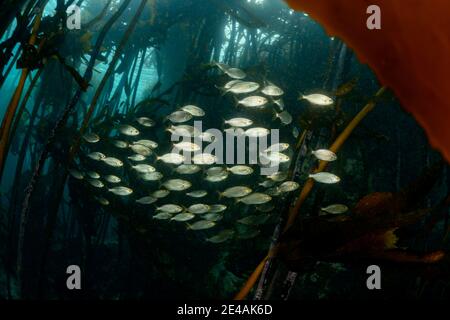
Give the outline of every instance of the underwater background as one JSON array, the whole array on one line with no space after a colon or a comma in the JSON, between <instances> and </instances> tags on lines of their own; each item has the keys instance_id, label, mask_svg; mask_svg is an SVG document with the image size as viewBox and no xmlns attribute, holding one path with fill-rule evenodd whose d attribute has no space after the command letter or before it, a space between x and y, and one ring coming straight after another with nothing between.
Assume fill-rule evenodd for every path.
<instances>
[{"instance_id":1,"label":"underwater background","mask_svg":"<svg viewBox=\"0 0 450 320\"><path fill-rule=\"evenodd\" d=\"M0 109L2 114L0 228L0 299L233 299L259 264L259 276L242 296L251 299L444 299L449 297L448 231L450 173L440 154L433 150L419 125L402 108L393 93L380 85L372 71L339 39L330 37L307 14L293 11L282 0L88 0L82 1L22 0L3 3L0 30ZM279 129L280 142L289 145L283 153L278 177L261 176L260 164L246 163L244 168L201 162L198 167L183 167L170 155L173 145L170 134L201 120L204 129L215 128L224 132L235 117L251 120L251 128ZM378 264L383 271L383 291L366 290L367 265ZM82 271L82 290L67 290L67 267L71 265L78 265ZM68 29L66 7L74 4L81 8L81 29ZM314 180L309 174L325 167L339 182ZM327 149L338 158L321 159L313 152ZM313 94L333 99L332 105L306 97ZM265 100L246 101L255 96ZM235 195L232 187L241 187Z\"/></svg>"}]
</instances>

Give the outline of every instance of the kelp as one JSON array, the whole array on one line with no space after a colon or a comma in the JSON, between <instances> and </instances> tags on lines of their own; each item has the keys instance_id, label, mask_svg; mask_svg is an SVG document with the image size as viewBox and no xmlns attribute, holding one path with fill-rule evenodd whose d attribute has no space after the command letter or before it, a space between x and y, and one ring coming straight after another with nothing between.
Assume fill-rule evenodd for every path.
<instances>
[{"instance_id":1,"label":"kelp","mask_svg":"<svg viewBox=\"0 0 450 320\"><path fill-rule=\"evenodd\" d=\"M268 76L286 91L285 101L295 120L306 104L296 101L295 91L307 89L320 83L346 82L350 79L333 79L334 70L326 66L310 68L300 66L309 65L307 53L316 50L318 55L309 61L318 62L327 60L320 50L329 45L333 55L341 45L340 41L319 37L304 24L312 22L300 15L291 14L285 6L275 13L271 1L260 6L250 2L244 6L249 12L243 11L237 1L220 1L233 10L229 14L209 1L189 1L152 1L149 14L142 16L115 69L111 74L93 107L90 92L86 96L73 80L65 94L53 93L46 84L59 77L50 68L63 72L64 79L70 80L62 65L50 58L37 87L36 101L25 130L18 130L14 141L22 141L18 156L15 149L10 152L21 159L17 163L13 190L14 198L10 216L17 219L14 209L22 199L23 185L31 174L33 179L26 192L26 224L20 226L22 274L28 288L22 291L21 297L66 297L65 293L57 292L51 286L61 262L74 258L89 275L85 286L89 293L84 296L121 297L181 297L185 294L208 297L219 291L224 298L233 294L248 269L259 262L252 259L264 253L275 220L262 226L258 240L238 244L231 241L218 247L203 243L202 237L188 236L187 246L182 254L162 239L171 237L177 244L183 233L152 226L142 219L140 212L112 198L110 207L100 207L82 182L67 178L67 172L69 147L76 144L82 134L78 129L82 121L103 139L96 147L107 141L117 121L133 121L138 116L149 116L156 120L155 132L159 134L164 125L160 120L174 108L186 102L209 108L222 108L227 113L228 98L222 98L211 83L224 84L228 79L214 70L202 68L202 64L214 59L245 69L250 78L261 81ZM110 17L114 12L92 1L84 1L88 11L96 14L88 21L97 23L89 32L74 31L61 35L65 43L50 38L49 49L55 48L75 71L82 70L96 52L89 42L99 36L97 25L101 16ZM304 175L314 161L308 152L312 147L328 145L343 127L347 115L335 115L333 110L322 123L308 127L295 121L293 125L302 131L292 163L295 174L294 180L303 181ZM121 22L110 29L93 63L104 63L106 70L134 12L128 9ZM358 96L369 81L363 73L361 85L342 102L338 99L336 108L352 114L355 99L367 100ZM226 254L185 265L191 250ZM331 195L318 188L310 214L317 214L322 201ZM64 16L63 7L58 7L56 15L48 19L42 35L47 36L54 28L53 22ZM272 201L280 212L296 197L292 194ZM359 156L358 151L367 151L378 146L366 143L367 148L357 149L361 139L354 139L357 151L348 154L349 163ZM443 221L445 206L416 214L436 215L434 221ZM392 228L386 232L372 235L377 243L392 240ZM342 171L347 155L346 149L332 167ZM268 25L269 29L255 30L252 15ZM274 280L268 272L271 282L264 294L270 297L272 289L283 282ZM153 82L143 75L154 66L159 77ZM91 279L101 274L110 278L115 284L112 289L100 279ZM290 144L293 139L287 126L280 131ZM97 72L101 81L104 71L87 65L88 72ZM264 259L255 275L257 281L262 270L268 265ZM280 224L273 234L276 239L284 225ZM350 191L346 200L353 203L355 194ZM335 86L323 85L332 96ZM59 1L57 5L77 3L81 1ZM220 268L208 268L220 259ZM113 1L111 5L115 12L120 2ZM17 235L9 225L14 243ZM275 267L281 264L277 257L273 257ZM368 88L374 88L375 82L371 79ZM71 95L79 93L74 104ZM330 55L329 63L334 62L336 56ZM300 222L305 217L301 215L294 220ZM80 155L80 162L84 168L84 157ZM230 33L224 35L224 25ZM387 177L376 181L390 181ZM137 5L130 1L128 7ZM284 276L278 268L274 271ZM214 283L209 282L213 273Z\"/></svg>"},{"instance_id":2,"label":"kelp","mask_svg":"<svg viewBox=\"0 0 450 320\"><path fill-rule=\"evenodd\" d=\"M22 72L19 82L5 113L0 130L0 178L1 180L6 159L8 152L8 148L10 136L10 129L24 88L27 77L29 73L29 69L25 68ZM37 39L37 35L40 25L42 17L42 12L37 15L34 23L32 33L28 43L29 47L33 47Z\"/></svg>"},{"instance_id":3,"label":"kelp","mask_svg":"<svg viewBox=\"0 0 450 320\"><path fill-rule=\"evenodd\" d=\"M324 27L330 35L338 36L346 42L357 54L362 63L368 63L377 75L382 84L390 88L395 92L405 109L411 113L425 130L429 138L431 145L435 147L450 161L450 128L447 121L450 115L450 105L443 92L449 92L449 85L448 76L450 69L448 58L450 51L449 39L450 35L450 21L447 17L447 13L450 9L450 4L446 1L437 1L431 6L426 2L419 0L412 0L405 4L389 0L379 0L375 3L381 8L381 30L370 30L364 23L369 16L365 14L373 2L369 0L365 0L351 3L346 0L286 0L293 9L306 11ZM394 50L385 50L389 48Z\"/></svg>"},{"instance_id":4,"label":"kelp","mask_svg":"<svg viewBox=\"0 0 450 320\"><path fill-rule=\"evenodd\" d=\"M443 165L441 161L425 171L418 179L402 190L396 193L373 193L362 198L351 211L351 215L333 215L303 218L281 236L277 256L293 271L303 271L311 267L317 261L341 262L365 264L367 260L374 261L386 261L398 263L434 263L443 259L445 253L439 250L429 253L414 253L402 247L402 249L397 248L398 238L395 234L403 228L414 225L423 220L435 210L430 208L420 209L420 205L436 183L442 172Z\"/></svg>"},{"instance_id":5,"label":"kelp","mask_svg":"<svg viewBox=\"0 0 450 320\"><path fill-rule=\"evenodd\" d=\"M19 238L17 261L17 273L20 277L22 266L23 243L24 241L25 231L30 202L33 193L41 172L46 160L51 147L54 142L58 132L64 127L70 115L78 103L82 93L80 88L74 95L50 134L41 154L37 165L29 182L27 187L20 217ZM88 66L86 69L84 76L85 81L88 83L92 77L97 55L99 55L101 46L108 32L115 23L127 8L131 0L126 0L119 8L103 27L98 37Z\"/></svg>"},{"instance_id":6,"label":"kelp","mask_svg":"<svg viewBox=\"0 0 450 320\"><path fill-rule=\"evenodd\" d=\"M383 94L386 89L384 86L375 95L374 99L367 104L353 119L346 127L331 146L329 150L337 153L347 139L358 125L376 106L376 100ZM310 193L314 185L314 180L310 178L307 181L301 191L294 205L290 208L286 223L282 231L282 234L288 231L293 225L300 211L300 208ZM255 284L263 269L265 262L270 258L276 255L277 249L277 245L270 250L268 254L253 272L240 291L234 298L236 300L244 300ZM323 171L329 162L324 161L320 161L318 168L313 172L316 173ZM299 139L304 139L302 134Z\"/></svg>"}]
</instances>

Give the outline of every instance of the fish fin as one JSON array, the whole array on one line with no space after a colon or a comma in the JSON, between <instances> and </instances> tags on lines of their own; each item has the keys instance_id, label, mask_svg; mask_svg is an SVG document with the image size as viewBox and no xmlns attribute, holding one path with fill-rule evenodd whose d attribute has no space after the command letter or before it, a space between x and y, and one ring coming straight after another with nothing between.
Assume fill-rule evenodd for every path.
<instances>
[{"instance_id":1,"label":"fish fin","mask_svg":"<svg viewBox=\"0 0 450 320\"><path fill-rule=\"evenodd\" d=\"M223 197L223 193L222 193L219 191L217 191L219 198L220 201Z\"/></svg>"}]
</instances>

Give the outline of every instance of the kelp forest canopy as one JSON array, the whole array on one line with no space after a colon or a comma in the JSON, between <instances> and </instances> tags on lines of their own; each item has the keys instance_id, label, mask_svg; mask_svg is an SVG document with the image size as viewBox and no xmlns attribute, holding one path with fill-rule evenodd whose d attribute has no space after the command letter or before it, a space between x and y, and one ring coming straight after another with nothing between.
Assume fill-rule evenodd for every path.
<instances>
[{"instance_id":1,"label":"kelp forest canopy","mask_svg":"<svg viewBox=\"0 0 450 320\"><path fill-rule=\"evenodd\" d=\"M0 11L0 108L2 120L0 150L0 299L127 299L231 298L243 288L249 298L262 299L357 297L368 294L361 287L366 275L360 262L372 259L414 265L406 273L395 267L390 271L390 296L435 297L449 296L449 277L445 252L447 247L450 174L439 153L433 151L421 129L410 115L404 112L394 94L382 88L368 66L360 64L351 49L338 38L329 37L321 26L304 13L293 11L281 0L5 0ZM95 195L99 183L95 171L86 171L84 188L72 169L99 155L89 144L95 145L98 133L100 144L118 134L132 134L124 124L150 128L152 140L158 141L158 148L134 144L133 152L161 157L170 147L168 116L187 104L201 107L210 126L223 131L225 120L237 115L242 108L234 95L224 92L224 86L232 79L220 68L225 65L243 70L249 79L263 86L271 84L283 90L283 100L267 99L268 103L282 105L291 117L287 126L281 112L263 111L257 120L269 128L280 128L280 139L290 145L290 162L285 175L298 184L298 189L283 196L273 195L271 205L237 207L239 201L228 201L223 220L240 220L235 236L222 243L214 243L214 232L191 230L193 225L152 219L156 205L138 206L152 198L117 201ZM330 148L337 152L337 160L329 163L327 170L342 178L339 184L327 185L313 182L308 174L326 167L310 151ZM83 272L83 290L66 290L66 268L78 264ZM313 93L327 94L335 100L333 108L314 108L300 96ZM135 173L142 168L135 164L127 175L119 178L133 183L134 194L147 195L147 185L137 179ZM322 209L333 203L344 203L350 210L345 217L325 215ZM239 177L239 185L264 190L267 179ZM67 23L73 4L80 8L81 26L72 30ZM261 260L275 246L278 255L262 261L261 269L251 286L247 280ZM120 165L115 158L121 142L105 144L111 166ZM221 190L208 189L216 204L224 204L224 197L216 194L233 185L225 185ZM376 245L366 238L362 250L353 244L366 234L374 235ZM250 228L245 216L267 217ZM185 209L184 198L175 195L172 201ZM384 253L389 248L409 248L407 252ZM107 178L109 189L119 176L115 173ZM175 169L167 167L161 174L172 177ZM424 269L424 263L437 263L436 270ZM168 181L153 182L156 191ZM447 281L433 283L435 273ZM361 256L361 251L368 248L369 256Z\"/></svg>"}]
</instances>

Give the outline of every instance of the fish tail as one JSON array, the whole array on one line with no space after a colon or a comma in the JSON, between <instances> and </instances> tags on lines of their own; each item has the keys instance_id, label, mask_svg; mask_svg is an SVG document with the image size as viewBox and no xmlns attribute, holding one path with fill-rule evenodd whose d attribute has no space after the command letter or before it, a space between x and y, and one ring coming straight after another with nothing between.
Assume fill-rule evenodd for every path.
<instances>
[{"instance_id":1,"label":"fish tail","mask_svg":"<svg viewBox=\"0 0 450 320\"><path fill-rule=\"evenodd\" d=\"M221 96L225 96L226 95L228 91L223 87L221 87L217 85L215 85L216 88L221 91Z\"/></svg>"},{"instance_id":2,"label":"fish tail","mask_svg":"<svg viewBox=\"0 0 450 320\"><path fill-rule=\"evenodd\" d=\"M237 108L240 104L240 102L236 96L233 96L235 103L235 107Z\"/></svg>"},{"instance_id":3,"label":"fish tail","mask_svg":"<svg viewBox=\"0 0 450 320\"><path fill-rule=\"evenodd\" d=\"M272 116L272 121L277 120L275 119L279 118L279 115L275 110L273 117Z\"/></svg>"},{"instance_id":4,"label":"fish tail","mask_svg":"<svg viewBox=\"0 0 450 320\"><path fill-rule=\"evenodd\" d=\"M298 100L303 100L304 98L304 96L302 92L299 92L299 96Z\"/></svg>"}]
</instances>

